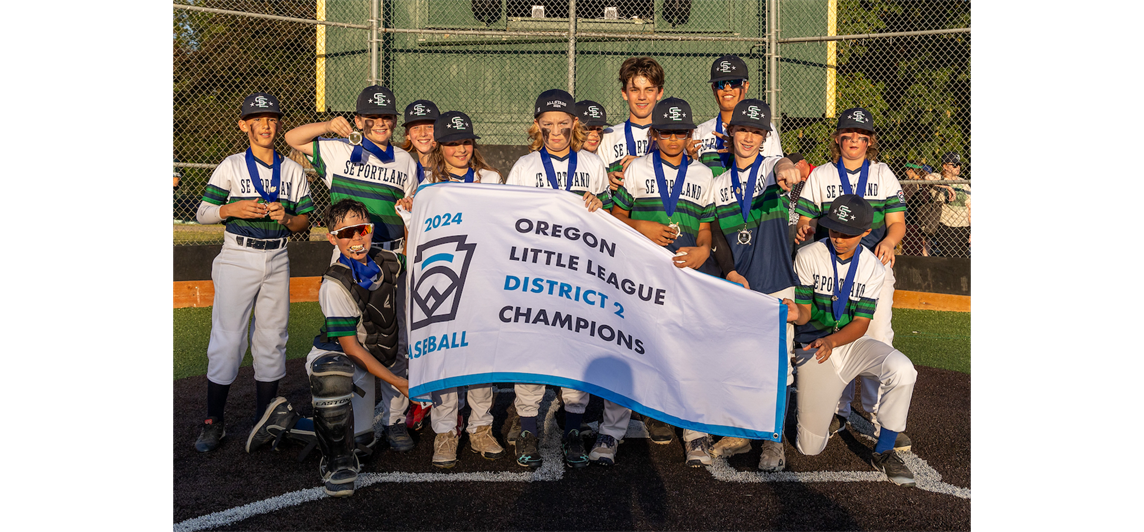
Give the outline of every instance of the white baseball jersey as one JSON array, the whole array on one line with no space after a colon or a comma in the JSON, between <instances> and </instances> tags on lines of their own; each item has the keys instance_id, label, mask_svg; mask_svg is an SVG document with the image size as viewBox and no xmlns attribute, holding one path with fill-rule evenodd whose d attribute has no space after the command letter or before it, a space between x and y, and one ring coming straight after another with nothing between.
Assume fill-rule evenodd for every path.
<instances>
[{"instance_id":1,"label":"white baseball jersey","mask_svg":"<svg viewBox=\"0 0 1144 532\"><path fill-rule=\"evenodd\" d=\"M718 123L721 119L721 114L698 125L692 138L701 141L697 154L698 159L712 170L713 175L717 177L727 170L722 164L719 154L715 152L718 148L715 133ZM760 151L766 157L783 157L778 127L772 122L770 126L771 130ZM724 148L731 150L728 155L733 156L733 148L730 142L724 141Z\"/></svg>"},{"instance_id":2,"label":"white baseball jersey","mask_svg":"<svg viewBox=\"0 0 1144 532\"><path fill-rule=\"evenodd\" d=\"M354 146L344 139L333 139L319 138L314 140L312 161L315 169L322 177L329 188L331 205L344 198L352 198L366 205L374 225L373 242L382 242L404 238L404 226L394 207L395 201L414 194L417 184L416 173L417 159L397 146L390 145L393 151L393 160L386 163L364 149L365 157L363 164L350 162Z\"/></svg>"},{"instance_id":3,"label":"white baseball jersey","mask_svg":"<svg viewBox=\"0 0 1144 532\"><path fill-rule=\"evenodd\" d=\"M624 126L629 122L625 121L612 126L604 130L599 147L596 152L604 162L609 172L622 170L621 161L626 155L642 156L649 153L650 139L649 135L650 129L650 123L646 125L631 124L632 136L635 146L635 153L629 153L627 146L627 139Z\"/></svg>"},{"instance_id":4,"label":"white baseball jersey","mask_svg":"<svg viewBox=\"0 0 1144 532\"><path fill-rule=\"evenodd\" d=\"M261 200L252 183L244 152L229 156L216 167L209 180L202 197L203 202L218 206L244 200ZM315 209L309 194L309 186L301 166L292 160L281 157L278 200L289 215L308 214ZM245 219L232 217L225 220L226 232L241 236L263 239L289 238L291 231L268 216L260 219ZM273 174L272 167L255 158L259 178L264 191L269 193Z\"/></svg>"},{"instance_id":5,"label":"white baseball jersey","mask_svg":"<svg viewBox=\"0 0 1144 532\"><path fill-rule=\"evenodd\" d=\"M799 249L794 262L794 268L799 280L794 301L798 304L809 304L812 309L811 320L805 324L797 327L796 341L806 345L818 338L826 336L847 325L856 317L873 318L885 275L885 270L881 262L874 253L864 247L856 251L855 255L860 255L858 266L842 317L836 321L832 310L835 283L843 284L854 261L854 256L844 261L837 261L837 275L836 279L830 250L823 240Z\"/></svg>"},{"instance_id":6,"label":"white baseball jersey","mask_svg":"<svg viewBox=\"0 0 1144 532\"><path fill-rule=\"evenodd\" d=\"M603 202L603 208L610 210L612 203L612 199L609 191L607 173L601 159L595 154L582 150L577 153L577 163L576 172L569 191L581 196L585 193L593 193ZM543 188L551 188L540 154L539 149L521 157L513 166L504 184ZM567 186L568 165L571 152L563 158L551 157L551 161L556 178L561 190L565 190Z\"/></svg>"},{"instance_id":7,"label":"white baseball jersey","mask_svg":"<svg viewBox=\"0 0 1144 532\"><path fill-rule=\"evenodd\" d=\"M862 245L872 250L884 238L886 230L885 214L906 211L906 203L902 189L896 177L886 164L871 161L865 192L855 190L860 179L860 171L848 172L848 182L855 194L860 194L871 204L874 214L870 234L862 239ZM817 218L827 213L834 199L846 193L842 186L836 165L832 163L816 167L805 182L796 209L799 214L811 218ZM825 238L828 234L825 228L819 227L815 239Z\"/></svg>"},{"instance_id":8,"label":"white baseball jersey","mask_svg":"<svg viewBox=\"0 0 1144 532\"><path fill-rule=\"evenodd\" d=\"M480 170L475 172L473 183L499 184L500 180L500 175L498 172L491 170ZM459 176L451 173L448 176L450 182L464 182L464 174Z\"/></svg>"}]
</instances>

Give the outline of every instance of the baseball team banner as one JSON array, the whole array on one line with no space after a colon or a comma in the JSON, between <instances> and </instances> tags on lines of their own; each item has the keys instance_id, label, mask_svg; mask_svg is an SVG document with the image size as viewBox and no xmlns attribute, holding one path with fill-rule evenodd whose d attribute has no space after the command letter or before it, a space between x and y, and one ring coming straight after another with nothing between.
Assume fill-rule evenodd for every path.
<instances>
[{"instance_id":1,"label":"baseball team banner","mask_svg":"<svg viewBox=\"0 0 1144 532\"><path fill-rule=\"evenodd\" d=\"M554 385L582 390L677 426L719 435L778 440L786 399L785 307L776 299L696 271L674 266L671 253L603 211L588 212L581 197L562 191L505 185L442 183L423 187L415 197L407 251L410 396L425 401L433 391L470 384L512 382Z\"/></svg>"}]
</instances>

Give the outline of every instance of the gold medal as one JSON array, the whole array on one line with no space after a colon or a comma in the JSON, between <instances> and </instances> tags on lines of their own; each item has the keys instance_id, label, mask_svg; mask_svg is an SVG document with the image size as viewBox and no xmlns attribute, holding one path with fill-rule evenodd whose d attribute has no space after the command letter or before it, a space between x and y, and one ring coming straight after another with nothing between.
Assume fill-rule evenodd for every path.
<instances>
[{"instance_id":1,"label":"gold medal","mask_svg":"<svg viewBox=\"0 0 1144 532\"><path fill-rule=\"evenodd\" d=\"M348 138L351 144L355 146L361 145L363 138L362 132L354 130L356 131L352 131Z\"/></svg>"}]
</instances>

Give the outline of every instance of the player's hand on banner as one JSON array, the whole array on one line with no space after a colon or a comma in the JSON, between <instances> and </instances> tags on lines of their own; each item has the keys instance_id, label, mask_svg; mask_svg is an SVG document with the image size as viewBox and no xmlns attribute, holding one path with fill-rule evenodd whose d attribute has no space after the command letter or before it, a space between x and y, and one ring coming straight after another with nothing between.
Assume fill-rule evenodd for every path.
<instances>
[{"instance_id":1,"label":"player's hand on banner","mask_svg":"<svg viewBox=\"0 0 1144 532\"><path fill-rule=\"evenodd\" d=\"M339 116L332 119L327 122L327 131L341 137L348 137L353 132L353 128L344 117Z\"/></svg>"},{"instance_id":2,"label":"player's hand on banner","mask_svg":"<svg viewBox=\"0 0 1144 532\"><path fill-rule=\"evenodd\" d=\"M635 228L642 234L658 245L662 246L666 246L674 242L677 235L675 231L667 225L648 220L633 220L635 223Z\"/></svg>"},{"instance_id":3,"label":"player's hand on banner","mask_svg":"<svg viewBox=\"0 0 1144 532\"><path fill-rule=\"evenodd\" d=\"M268 212L267 204L259 203L259 200L243 200L226 205L227 209L227 216L248 219L257 219L265 217Z\"/></svg>"},{"instance_id":4,"label":"player's hand on banner","mask_svg":"<svg viewBox=\"0 0 1144 532\"><path fill-rule=\"evenodd\" d=\"M889 245L885 240L877 244L874 250L876 256L880 259L883 264L887 264L893 268L895 261L894 246Z\"/></svg>"},{"instance_id":5,"label":"player's hand on banner","mask_svg":"<svg viewBox=\"0 0 1144 532\"><path fill-rule=\"evenodd\" d=\"M807 346L807 349L818 349L814 356L819 364L823 363L828 360L834 347L836 347L835 342L828 337L819 338Z\"/></svg>"},{"instance_id":6,"label":"player's hand on banner","mask_svg":"<svg viewBox=\"0 0 1144 532\"><path fill-rule=\"evenodd\" d=\"M587 192L584 194L585 206L588 208L589 212L594 212L602 206L602 200L601 200L593 194Z\"/></svg>"},{"instance_id":7,"label":"player's hand on banner","mask_svg":"<svg viewBox=\"0 0 1144 532\"><path fill-rule=\"evenodd\" d=\"M748 289L750 288L749 283L743 276L736 271L732 271L726 276L726 280L742 285L744 288Z\"/></svg>"},{"instance_id":8,"label":"player's hand on banner","mask_svg":"<svg viewBox=\"0 0 1144 532\"><path fill-rule=\"evenodd\" d=\"M795 323L799 319L800 313L797 305L794 301L790 299L785 298L781 301L787 306L788 310L787 323Z\"/></svg>"},{"instance_id":9,"label":"player's hand on banner","mask_svg":"<svg viewBox=\"0 0 1144 532\"><path fill-rule=\"evenodd\" d=\"M678 249L675 257L673 257L673 261L676 266L680 268L687 268L698 269L708 258L710 251L708 247L682 247Z\"/></svg>"}]
</instances>

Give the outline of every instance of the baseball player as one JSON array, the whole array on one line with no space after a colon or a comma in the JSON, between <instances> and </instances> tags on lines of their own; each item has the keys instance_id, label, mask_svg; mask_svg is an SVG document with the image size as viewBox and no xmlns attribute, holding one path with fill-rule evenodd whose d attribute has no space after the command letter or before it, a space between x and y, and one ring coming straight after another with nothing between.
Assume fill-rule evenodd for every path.
<instances>
[{"instance_id":1,"label":"baseball player","mask_svg":"<svg viewBox=\"0 0 1144 532\"><path fill-rule=\"evenodd\" d=\"M770 110L768 104L756 99L743 99L735 107L726 132L732 139L728 146L734 155L728 170L714 180L715 222L712 227L716 258L727 279L751 289L780 299L789 304L788 322L792 323L799 316L794 303L796 280L791 260L788 227L790 208L786 193L791 184L801 182L797 167L787 158L767 157L760 153L771 132ZM780 472L785 466L785 452L781 441L764 440L759 470ZM751 451L751 440L736 437L723 437L712 448L712 456L730 456ZM788 324L786 354L793 353L794 326ZM788 363L787 386L793 385L793 367Z\"/></svg>"},{"instance_id":2,"label":"baseball player","mask_svg":"<svg viewBox=\"0 0 1144 532\"><path fill-rule=\"evenodd\" d=\"M843 194L832 199L828 212L819 219L819 226L828 230L829 237L799 250L794 265L800 283L796 290L796 303L799 309L796 338L800 347L796 351L798 397L796 446L804 455L820 454L838 427L834 413L838 397L846 385L859 376L874 381L881 390L877 409L882 426L870 463L897 485L914 486L914 476L894 448L897 435L904 431L917 373L909 359L901 352L866 334L877 306L886 269L880 259L860 243L870 234L877 211L861 195Z\"/></svg>"},{"instance_id":3,"label":"baseball player","mask_svg":"<svg viewBox=\"0 0 1144 532\"><path fill-rule=\"evenodd\" d=\"M696 128L695 137L687 148L689 156L698 160L712 169L713 175L717 177L728 169L733 155L724 140L725 128L733 118L733 112L739 102L746 97L749 87L749 68L737 55L729 54L717 58L711 65L709 82L720 112L718 116L702 123ZM763 156L768 157L783 155L777 128L772 121L768 126L770 133L761 151Z\"/></svg>"},{"instance_id":4,"label":"baseball player","mask_svg":"<svg viewBox=\"0 0 1144 532\"><path fill-rule=\"evenodd\" d=\"M459 111L450 111L439 115L434 124L435 145L428 159L426 184L443 182L496 184L502 181L498 172L485 161L474 142L481 137L475 135L472 122L468 115ZM432 392L431 424L435 434L432 464L443 469L456 466L459 441L460 410L464 407L459 397L460 387ZM471 451L491 461L504 456L505 452L492 433L494 390L493 384L467 385L466 397L471 409L467 429ZM398 202L407 211L412 211L412 198L404 198Z\"/></svg>"},{"instance_id":5,"label":"baseball player","mask_svg":"<svg viewBox=\"0 0 1144 532\"><path fill-rule=\"evenodd\" d=\"M832 164L825 164L816 168L808 177L796 208L800 215L795 240L802 243L815 229L814 220L826 212L834 199L841 195L851 193L860 195L872 205L874 213L871 232L861 241L885 265L885 280L877 297L878 307L871 322L868 333L871 337L888 345L893 346L892 307L895 280L893 267L895 259L894 249L905 235L905 218L906 204L903 191L896 177L887 165L877 161L878 145L871 113L864 108L853 108L842 112L839 116L836 130L831 139ZM877 421L878 389L876 381L864 380L862 388L862 403L876 428L881 427ZM852 384L843 395L838 406L838 414L844 418L850 414L853 389ZM818 227L815 239L826 237L824 229ZM908 436L902 435L901 449L908 447Z\"/></svg>"},{"instance_id":6,"label":"baseball player","mask_svg":"<svg viewBox=\"0 0 1144 532\"><path fill-rule=\"evenodd\" d=\"M576 103L576 110L580 120L581 124L583 124L586 132L586 137L581 150L587 151L592 153L596 153L601 143L604 130L607 128L607 120L606 111L602 105L594 101L588 100L584 100Z\"/></svg>"},{"instance_id":7,"label":"baseball player","mask_svg":"<svg viewBox=\"0 0 1144 532\"><path fill-rule=\"evenodd\" d=\"M580 150L586 135L575 113L575 101L568 92L553 88L540 94L534 108L534 123L529 127L530 153L518 159L509 172L505 184L542 188L550 187L581 195L588 210L592 212L600 208L610 208L612 200L608 189L607 174L603 161L593 153ZM516 384L514 405L519 417L520 431L514 431L516 420L509 425L508 440L514 445L517 464L535 469L543 464L538 447L537 413L545 390L544 384ZM589 463L580 434L581 421L589 399L589 393L569 388L560 388L565 410L565 432L562 443L565 464L570 467L584 467Z\"/></svg>"},{"instance_id":8,"label":"baseball player","mask_svg":"<svg viewBox=\"0 0 1144 532\"><path fill-rule=\"evenodd\" d=\"M246 97L241 107L238 127L247 137L250 146L245 152L229 156L216 167L205 189L196 215L200 224L225 223L224 245L211 266L215 292L212 310L212 324L208 352L207 416L195 444L196 451L207 452L215 449L225 435L224 410L230 386L236 377L248 344L248 326L252 310L256 317L250 344L256 383L255 419L261 416L277 394L278 381L285 375L285 352L289 311L289 263L285 244L290 234L308 228L308 214L314 209L302 167L274 151L274 141L279 131L282 112L274 95L259 92Z\"/></svg>"},{"instance_id":9,"label":"baseball player","mask_svg":"<svg viewBox=\"0 0 1144 532\"><path fill-rule=\"evenodd\" d=\"M371 86L362 90L357 99L353 126L343 117L297 127L286 133L285 139L294 148L311 157L311 163L330 189L331 204L347 198L358 200L367 206L373 226L371 246L397 252L403 250L405 226L395 210L396 200L412 195L416 186L416 161L408 152L390 143L397 115L395 97L387 87ZM405 414L409 400L391 385L381 385L382 420L387 441L393 449L402 452L411 450L415 446L405 423ZM397 364L390 370L398 376L407 376L407 326L404 312L398 310L399 350ZM398 289L396 299L399 310L405 306L405 290ZM405 286L404 268L397 280L398 286ZM330 263L334 263L341 254L335 248ZM344 138L331 139L319 136L332 133ZM399 259L404 263L404 255L399 253Z\"/></svg>"},{"instance_id":10,"label":"baseball player","mask_svg":"<svg viewBox=\"0 0 1144 532\"><path fill-rule=\"evenodd\" d=\"M628 102L629 116L625 122L613 126L605 130L597 152L607 165L609 174L609 189L613 194L623 182L623 172L632 160L649 152L650 144L648 137L648 129L652 121L651 114L657 101L662 98L665 79L664 69L651 57L633 57L624 61L619 72L620 89L623 99Z\"/></svg>"},{"instance_id":11,"label":"baseball player","mask_svg":"<svg viewBox=\"0 0 1144 532\"><path fill-rule=\"evenodd\" d=\"M681 268L692 268L714 275L719 275L719 270L710 256L711 244L710 224L714 219L714 185L710 170L702 164L686 157L685 147L695 128L689 103L681 99L670 97L657 103L652 114L651 137L657 148L649 154L633 160L624 172L624 183L615 193L612 214L654 242L676 253L674 264ZM616 441L625 434L631 411L605 401L604 418L600 426L600 432L589 458L604 464L614 463ZM695 467L711 464L710 438L707 434L687 429L683 434L687 455L687 465ZM654 443L668 444L674 436L674 427L645 416L644 422Z\"/></svg>"},{"instance_id":12,"label":"baseball player","mask_svg":"<svg viewBox=\"0 0 1144 532\"><path fill-rule=\"evenodd\" d=\"M439 115L439 110L433 102L426 100L416 100L405 108L403 126L405 130L405 138L401 148L412 155L416 155L417 159L417 183L423 182L428 175L427 170L429 158L436 143L434 139L434 124Z\"/></svg>"}]
</instances>

